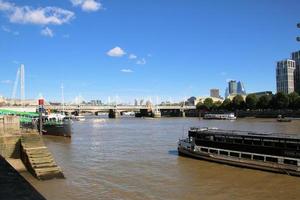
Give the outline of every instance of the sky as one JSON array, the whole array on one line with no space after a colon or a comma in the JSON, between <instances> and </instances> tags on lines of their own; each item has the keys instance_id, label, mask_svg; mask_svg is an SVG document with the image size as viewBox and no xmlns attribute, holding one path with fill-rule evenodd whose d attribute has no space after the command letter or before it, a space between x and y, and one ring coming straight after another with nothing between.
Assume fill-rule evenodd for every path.
<instances>
[{"instance_id":1,"label":"sky","mask_svg":"<svg viewBox=\"0 0 300 200\"><path fill-rule=\"evenodd\" d=\"M0 95L11 97L17 71L21 64L25 64L25 80L26 98L37 98L41 95L50 101L61 101L61 88L63 84L65 100L70 101L81 95L85 100L98 99L108 102L108 98L124 102L131 102L136 98L146 98L175 101L192 96L208 96L210 88L219 88L222 96L229 80L241 80L244 84L247 92L255 92L268 90L275 91L275 73L276 61L289 58L291 52L300 50L300 45L295 39L300 33L296 26L300 21L300 0L294 0L139 0L19 0L0 0Z\"/></svg>"}]
</instances>

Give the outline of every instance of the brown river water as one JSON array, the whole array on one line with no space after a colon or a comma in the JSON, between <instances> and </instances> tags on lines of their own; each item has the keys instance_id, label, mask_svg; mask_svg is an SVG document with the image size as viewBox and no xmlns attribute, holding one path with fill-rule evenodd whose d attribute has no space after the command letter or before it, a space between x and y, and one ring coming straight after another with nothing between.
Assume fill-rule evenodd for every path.
<instances>
[{"instance_id":1,"label":"brown river water","mask_svg":"<svg viewBox=\"0 0 300 200\"><path fill-rule=\"evenodd\" d=\"M290 123L279 123L272 119L241 119L234 121L199 120L198 118L173 118L151 119L126 118L112 119L88 118L85 122L76 122L72 125L73 133L72 138L44 136L44 140L49 149L53 154L59 166L63 169L66 179L61 180L39 181L26 172L22 174L39 191L49 200L106 199L146 200L183 199L231 199L300 199L300 177L293 177L286 175L235 167L189 158L177 156L177 140L187 132L189 127L196 126L215 127L229 129L267 132L300 133L300 120L296 120Z\"/></svg>"}]
</instances>

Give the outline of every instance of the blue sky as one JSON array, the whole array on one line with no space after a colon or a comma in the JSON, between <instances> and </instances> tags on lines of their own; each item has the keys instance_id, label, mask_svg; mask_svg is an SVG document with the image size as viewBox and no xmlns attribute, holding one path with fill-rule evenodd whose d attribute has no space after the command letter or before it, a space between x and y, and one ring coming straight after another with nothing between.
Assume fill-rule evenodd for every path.
<instances>
[{"instance_id":1,"label":"blue sky","mask_svg":"<svg viewBox=\"0 0 300 200\"><path fill-rule=\"evenodd\" d=\"M119 101L130 101L136 98L162 96L158 99L181 99L185 97L209 95L209 88L220 88L222 96L229 78L243 81L248 92L268 90L275 91L275 61L290 57L290 52L300 50L300 43L295 42L295 37L300 34L300 29L295 28L300 19L300 0L294 0L197 0L101 0L28 0L0 0L0 94L10 98L17 69L21 63L25 64L26 74L26 97L35 98L41 93L47 100L60 100L62 82L65 89L65 98L70 101L80 94L86 99L101 99L106 101L108 96L119 96Z\"/></svg>"}]
</instances>

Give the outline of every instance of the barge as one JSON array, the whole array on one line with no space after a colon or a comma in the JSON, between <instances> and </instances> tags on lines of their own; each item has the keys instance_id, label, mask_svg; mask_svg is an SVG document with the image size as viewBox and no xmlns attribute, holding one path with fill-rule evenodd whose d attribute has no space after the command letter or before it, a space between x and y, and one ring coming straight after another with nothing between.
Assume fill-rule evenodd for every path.
<instances>
[{"instance_id":1,"label":"barge","mask_svg":"<svg viewBox=\"0 0 300 200\"><path fill-rule=\"evenodd\" d=\"M236 115L235 117L234 113L220 114L214 114L208 113L204 115L203 118L204 119L209 119L224 120L236 120Z\"/></svg>"},{"instance_id":2,"label":"barge","mask_svg":"<svg viewBox=\"0 0 300 200\"><path fill-rule=\"evenodd\" d=\"M206 128L191 128L188 132L188 138L180 139L178 143L178 153L181 155L230 165L249 168L288 174L291 175L300 176L300 136L289 134L267 133L261 133L242 131L226 130Z\"/></svg>"}]
</instances>

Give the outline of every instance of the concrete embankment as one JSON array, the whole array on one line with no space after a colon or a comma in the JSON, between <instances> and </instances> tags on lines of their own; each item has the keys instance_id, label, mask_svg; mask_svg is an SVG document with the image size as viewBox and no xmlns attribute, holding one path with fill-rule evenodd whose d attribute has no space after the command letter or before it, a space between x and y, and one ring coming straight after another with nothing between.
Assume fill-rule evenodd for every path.
<instances>
[{"instance_id":1,"label":"concrete embankment","mask_svg":"<svg viewBox=\"0 0 300 200\"><path fill-rule=\"evenodd\" d=\"M46 199L41 195L19 174L19 170L23 171L27 170L38 179L41 180L56 178L64 178L62 171L57 165L48 149L45 145L41 136L34 130L21 130L18 117L14 116L0 116L0 188L0 199L40 199Z\"/></svg>"},{"instance_id":2,"label":"concrete embankment","mask_svg":"<svg viewBox=\"0 0 300 200\"><path fill-rule=\"evenodd\" d=\"M0 158L0 188L1 186L0 193L0 199L11 200L27 200L31 199L38 200L45 200L45 198L18 173L1 155Z\"/></svg>"}]
</instances>

